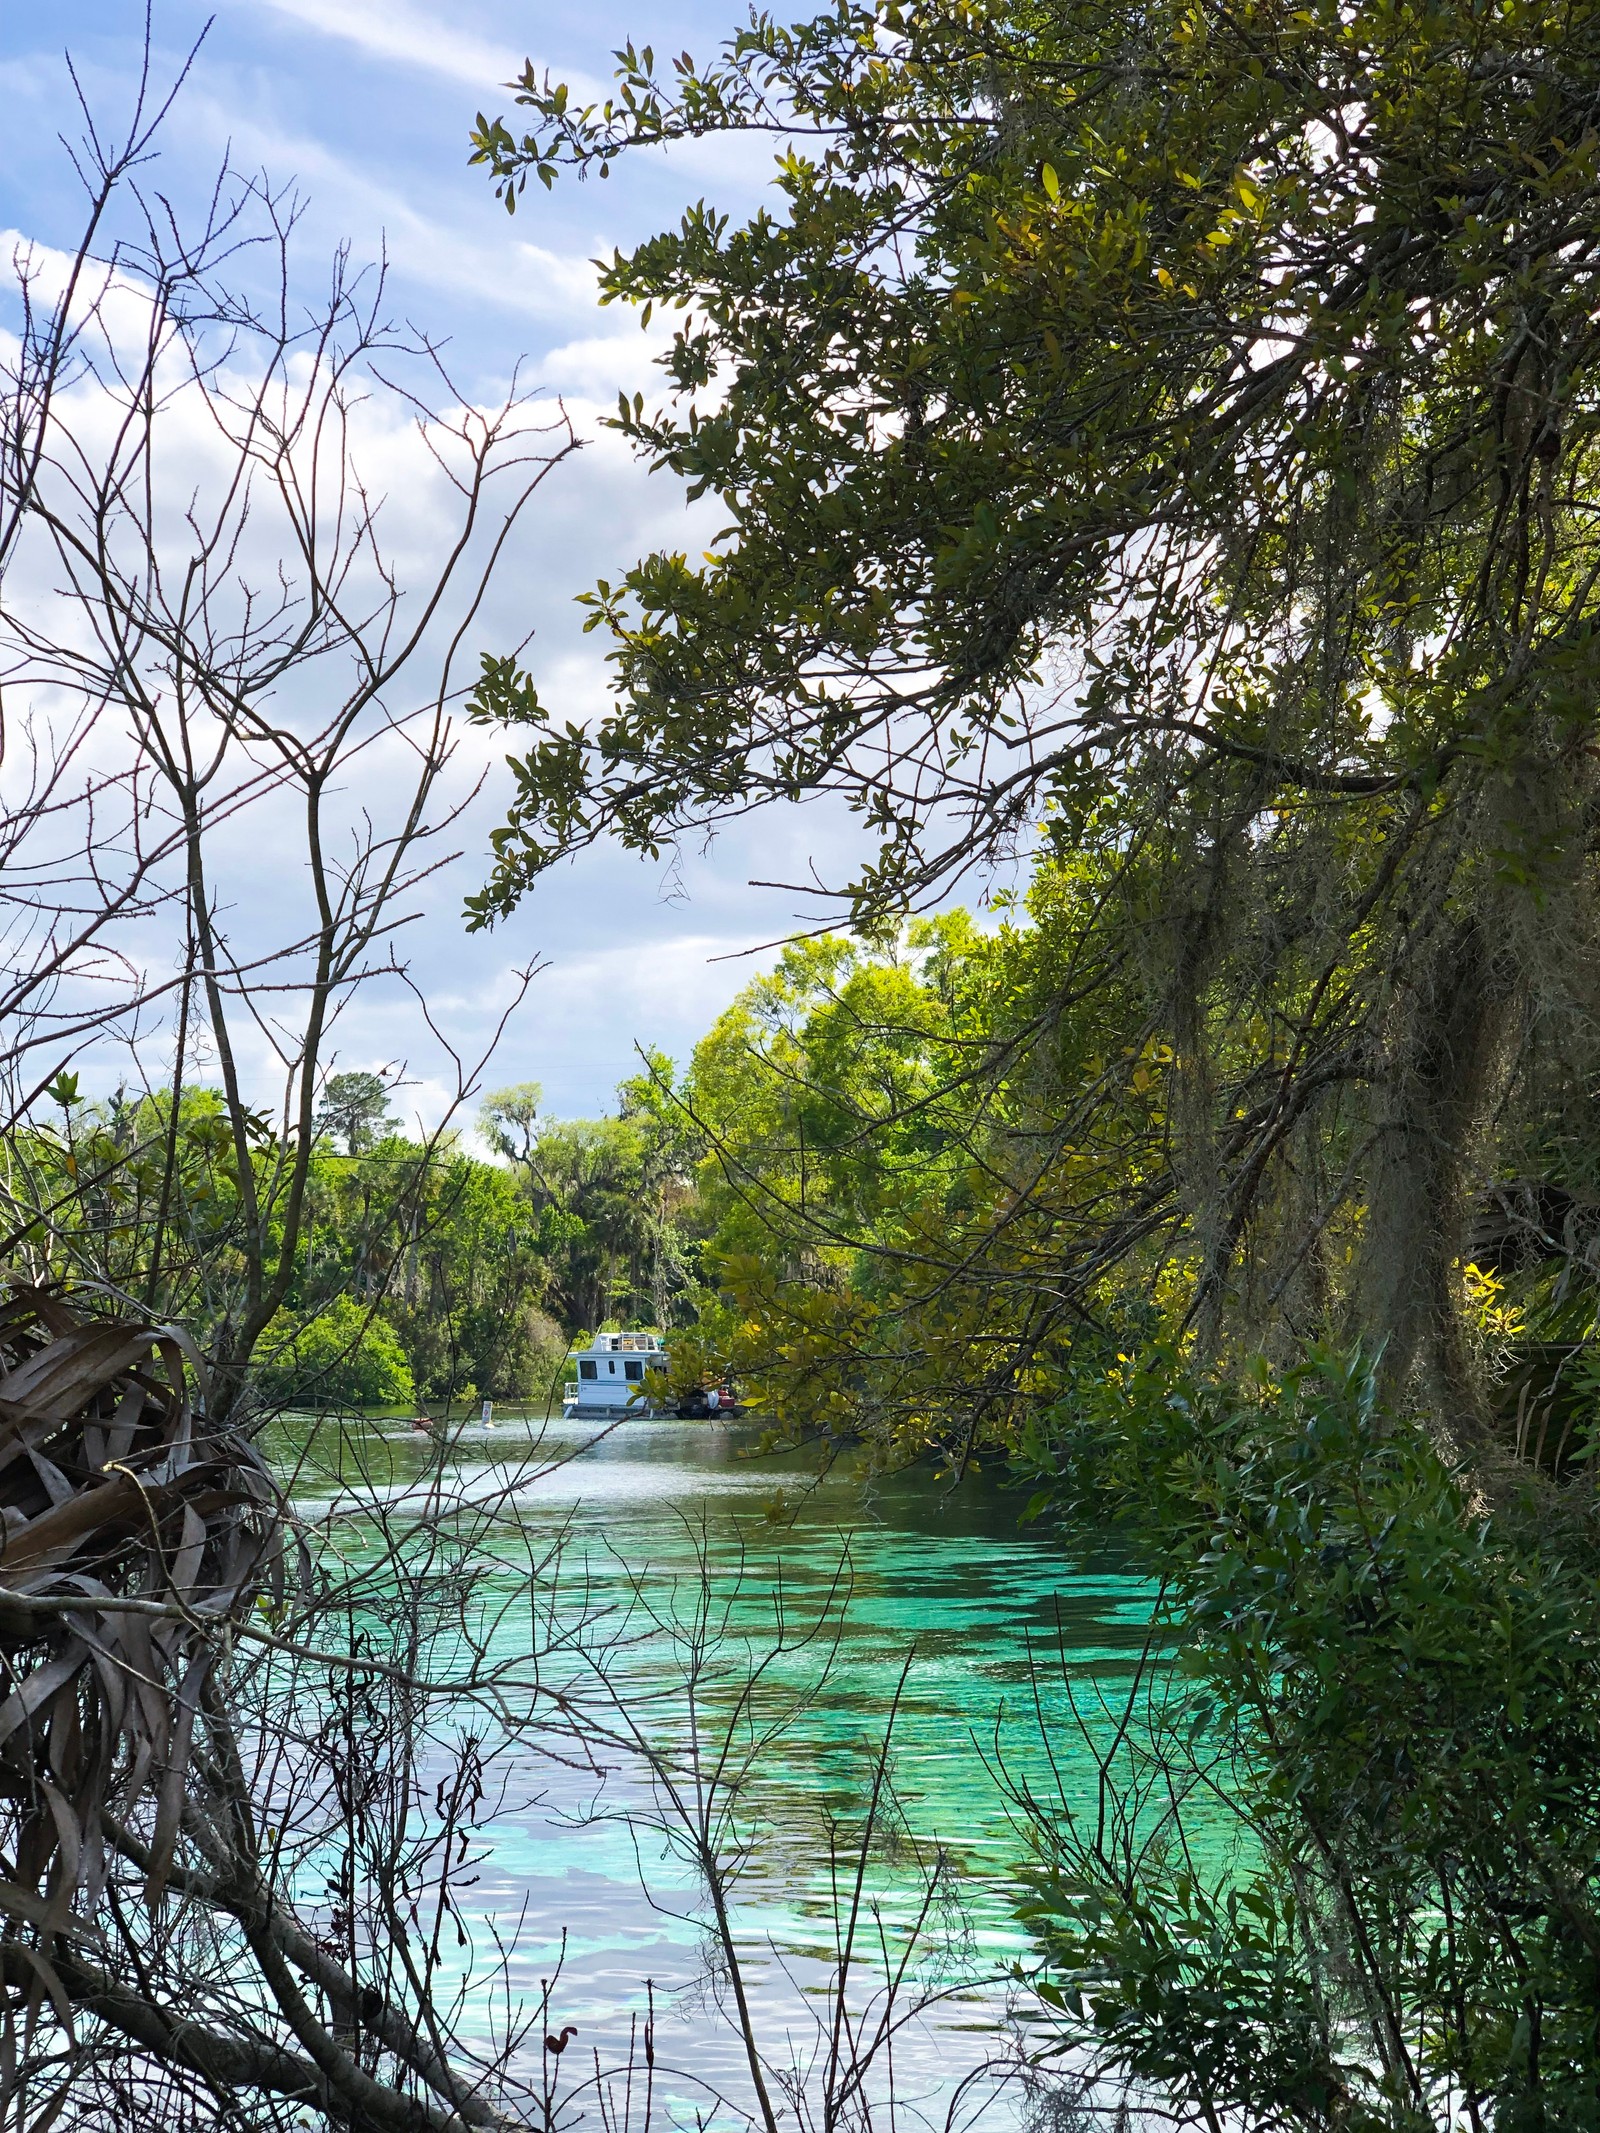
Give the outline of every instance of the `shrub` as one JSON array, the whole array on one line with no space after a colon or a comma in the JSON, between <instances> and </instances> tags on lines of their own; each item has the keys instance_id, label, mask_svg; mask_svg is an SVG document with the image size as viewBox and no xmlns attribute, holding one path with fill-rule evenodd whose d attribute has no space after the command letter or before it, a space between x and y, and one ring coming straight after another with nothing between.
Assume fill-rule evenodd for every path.
<instances>
[{"instance_id":1,"label":"shrub","mask_svg":"<svg viewBox=\"0 0 1600 2133\"><path fill-rule=\"evenodd\" d=\"M414 1403L416 1395L412 1373L393 1327L348 1296L339 1296L313 1315L296 1322L271 1349L260 1372L259 1383L268 1398L279 1404L386 1406Z\"/></svg>"},{"instance_id":2,"label":"shrub","mask_svg":"<svg viewBox=\"0 0 1600 2133\"><path fill-rule=\"evenodd\" d=\"M1194 1687L1184 1719L1108 1775L1098 1818L1056 1807L1036 1819L1045 1852L1029 1909L1052 1969L1045 1991L1077 2043L1126 2075L1197 2098L1215 2126L1592 2128L1600 2124L1600 1621L1597 1550L1580 1501L1505 1490L1491 1506L1412 1421L1384 1413L1363 1361L1325 1355L1237 1390L1185 1385L1177 1368L1126 1362L1036 1442L1047 1494L1077 1509L1142 1506ZM1248 1831L1247 1858L1221 1859L1183 1841L1184 1796L1199 1800L1217 1783Z\"/></svg>"}]
</instances>

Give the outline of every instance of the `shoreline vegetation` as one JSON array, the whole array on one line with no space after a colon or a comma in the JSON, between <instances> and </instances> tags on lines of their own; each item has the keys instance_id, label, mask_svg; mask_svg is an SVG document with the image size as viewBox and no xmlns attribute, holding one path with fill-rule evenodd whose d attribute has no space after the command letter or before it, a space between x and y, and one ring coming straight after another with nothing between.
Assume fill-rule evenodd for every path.
<instances>
[{"instance_id":1,"label":"shoreline vegetation","mask_svg":"<svg viewBox=\"0 0 1600 2133\"><path fill-rule=\"evenodd\" d=\"M76 114L81 241L14 252L0 355L4 1297L0 1317L0 2133L77 2129L601 2133L963 2133L989 2115L1054 2133L1595 2133L1600 2105L1600 514L1600 12L1571 0L1274 6L845 0L802 22L757 13L704 60L627 45L594 103L529 68L472 127L469 154L507 211L680 142L768 145L767 203L742 225L705 203L599 272L599 299L671 323L656 394L620 398L612 428L662 480L726 514L706 551L627 558L580 598L610 684L588 725L484 621L524 520L585 474L569 414L519 389L480 407L348 251L307 264L295 197L230 166L187 216L149 175L186 90L149 61L116 114ZM763 1773L802 1751L856 1601L852 1562L804 1593L699 1539L683 1577L604 1606L524 1499L575 1447L474 1464L422 1447L402 1482L341 1405L471 1406L528 1391L606 1323L660 1328L687 1382L737 1385L771 1454L1018 1484L1031 1534L1116 1534L1156 1597L1120 1701L1060 1632L1032 1677L1043 1772L990 1759L1016 1834L1014 2009L949 2096L907 2085L900 2042L949 1990L960 1892L899 1790L900 1685L879 1697L806 1851L820 1887L812 1961L774 2020L738 1890L783 1834L761 1816ZM474 794L460 720L505 749L509 798L461 924L503 925L555 866L603 840L654 859L760 807L831 797L860 820L853 878L805 886L837 919L797 935L680 1062L647 1051L607 1117L551 1120L532 1084L493 1090L495 1044L539 982L514 972L494 1043L460 1053L404 954ZM678 1876L732 2071L667 2065L650 1985L606 2062L560 2016L561 1920L485 1929L472 1898L490 1832L558 1768ZM363 992L407 1004L449 1064L430 1130L400 1124L406 1073L343 1061L340 1018ZM289 1411L318 1418L283 1472L263 1455ZM313 1504L296 1477L326 1452L341 1491ZM1198 1839L1217 1812L1241 1831L1226 1858ZM271 841L276 897L240 856Z\"/></svg>"}]
</instances>

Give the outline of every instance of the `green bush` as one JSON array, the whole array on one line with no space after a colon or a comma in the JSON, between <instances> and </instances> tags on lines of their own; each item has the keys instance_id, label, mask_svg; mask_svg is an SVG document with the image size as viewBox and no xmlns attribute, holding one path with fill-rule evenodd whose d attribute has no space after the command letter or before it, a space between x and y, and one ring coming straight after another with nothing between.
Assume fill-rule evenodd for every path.
<instances>
[{"instance_id":1,"label":"green bush","mask_svg":"<svg viewBox=\"0 0 1600 2133\"><path fill-rule=\"evenodd\" d=\"M285 1405L374 1407L413 1404L416 1396L412 1373L393 1327L348 1296L339 1296L313 1315L294 1324L269 1350L260 1373L260 1386L270 1401Z\"/></svg>"},{"instance_id":2,"label":"green bush","mask_svg":"<svg viewBox=\"0 0 1600 2133\"><path fill-rule=\"evenodd\" d=\"M1045 1991L1072 2041L1127 2077L1182 2092L1215 2126L1592 2128L1600 2122L1600 1564L1583 1503L1526 1485L1492 1504L1453 1470L1417 1424L1383 1413L1361 1360L1326 1355L1238 1390L1185 1385L1178 1371L1129 1363L1039 1433L1034 1450L1049 1495L1076 1508L1143 1505L1192 1686L1181 1726L1167 1702L1161 1738L1122 1742L1106 1773L1115 1811L1090 1821L1061 1809L1035 1816L1044 1854L1028 1910L1050 1964ZM1183 1840L1184 1798L1206 1760L1249 1835L1241 1860L1208 1859Z\"/></svg>"}]
</instances>

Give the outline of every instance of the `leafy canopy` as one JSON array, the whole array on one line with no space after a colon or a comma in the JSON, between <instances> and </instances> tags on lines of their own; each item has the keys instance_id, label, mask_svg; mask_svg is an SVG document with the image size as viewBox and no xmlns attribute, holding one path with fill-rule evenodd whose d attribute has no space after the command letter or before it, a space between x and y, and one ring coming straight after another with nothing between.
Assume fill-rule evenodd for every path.
<instances>
[{"instance_id":1,"label":"leafy canopy","mask_svg":"<svg viewBox=\"0 0 1600 2133\"><path fill-rule=\"evenodd\" d=\"M344 1140L344 1153L353 1156L369 1149L384 1131L390 1116L389 1096L390 1085L383 1075L362 1069L330 1075L325 1083L316 1118L318 1131Z\"/></svg>"},{"instance_id":2,"label":"leafy canopy","mask_svg":"<svg viewBox=\"0 0 1600 2133\"><path fill-rule=\"evenodd\" d=\"M1599 553L1586 500L1595 446L1599 45L1594 7L1560 0L1264 4L840 0L796 25L756 14L709 66L621 51L616 96L585 108L529 67L517 92L529 130L480 119L474 147L510 207L525 184L686 136L770 134L779 150L773 201L740 226L705 204L603 270L603 298L674 313L664 405L624 399L616 423L644 455L722 502L728 523L706 557L652 554L590 595L591 624L612 639L617 703L596 725L555 725L512 660L487 662L477 710L529 735L479 921L498 916L557 855L607 833L640 850L767 799L831 789L861 809L881 849L853 886L857 914L908 900L1025 832L1048 797L1066 807L1135 771L1185 781L1207 764L1248 771L1256 802L1423 802L1519 764L1568 760L1588 719ZM1497 839L1503 867L1537 869L1538 828Z\"/></svg>"},{"instance_id":3,"label":"leafy canopy","mask_svg":"<svg viewBox=\"0 0 1600 2133\"><path fill-rule=\"evenodd\" d=\"M529 70L517 90L528 130L485 119L475 149L503 193L688 136L770 135L779 154L770 198L741 225L704 204L604 269L603 297L673 316L662 404L619 404L622 434L726 515L706 555L651 554L588 596L613 658L614 705L591 724L557 723L511 659L487 662L475 706L515 737L516 798L475 916L487 924L563 853L607 835L643 852L768 801L832 793L859 810L872 841L842 897L863 932L1041 833L1058 857L1093 850L1103 887L1058 975L1064 1003L1089 967L1136 970L1144 1004L1118 1049L1136 1068L1094 1083L1113 1108L1160 1052L1162 1138L1103 1199L1095 1268L1182 1213L1201 1252L1192 1305L1215 1341L1230 1313L1248 1344L1280 1322L1384 1342L1391 1390L1422 1369L1435 1408L1485 1427L1455 1296L1475 1171L1522 1066L1519 1032L1581 1030L1594 934L1597 535L1600 21L1591 0L1273 0L1245 8L1194 0L839 0L799 24L757 14L706 67L625 49L613 98L587 107ZM1360 1228L1350 1278L1328 1279L1322 1245L1349 1216ZM1093 1305L1074 1252L1063 1284L1072 1310Z\"/></svg>"}]
</instances>

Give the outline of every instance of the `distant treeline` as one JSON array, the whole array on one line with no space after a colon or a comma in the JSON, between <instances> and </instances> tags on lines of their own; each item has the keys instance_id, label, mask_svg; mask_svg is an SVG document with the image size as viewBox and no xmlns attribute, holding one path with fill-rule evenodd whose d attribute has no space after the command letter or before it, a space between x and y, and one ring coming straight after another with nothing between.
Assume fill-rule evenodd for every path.
<instances>
[{"instance_id":1,"label":"distant treeline","mask_svg":"<svg viewBox=\"0 0 1600 2133\"><path fill-rule=\"evenodd\" d=\"M292 1283L258 1350L254 1394L263 1404L392 1406L490 1397L542 1399L559 1373L570 1335L613 1318L683 1315L693 1268L686 1215L694 1204L680 1149L657 1114L623 1097L623 1116L570 1123L539 1119L536 1089L507 1090L484 1105L484 1126L498 1159L471 1154L459 1136L409 1138L390 1115L390 1089L376 1073L332 1075L320 1108ZM53 1091L61 1123L39 1126L8 1144L11 1196L25 1231L18 1259L39 1277L89 1273L187 1323L213 1345L238 1310L248 1268L236 1242L241 1220L240 1164L220 1093L200 1086L182 1093L174 1122L170 1095L115 1094L92 1102L69 1075ZM258 1202L286 1162L289 1144L268 1118L255 1117L248 1150Z\"/></svg>"}]
</instances>

